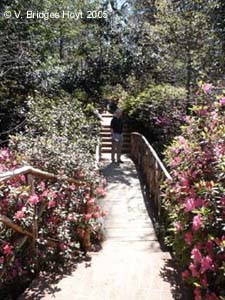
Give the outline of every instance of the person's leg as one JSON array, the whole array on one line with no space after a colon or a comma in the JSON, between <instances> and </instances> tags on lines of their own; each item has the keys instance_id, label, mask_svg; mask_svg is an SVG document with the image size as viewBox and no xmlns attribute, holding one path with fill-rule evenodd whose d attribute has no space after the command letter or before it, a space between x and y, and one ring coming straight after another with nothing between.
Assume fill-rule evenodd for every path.
<instances>
[{"instance_id":1,"label":"person's leg","mask_svg":"<svg viewBox=\"0 0 225 300\"><path fill-rule=\"evenodd\" d=\"M117 161L120 162L121 160L122 145L122 136L120 140L117 144Z\"/></svg>"},{"instance_id":2,"label":"person's leg","mask_svg":"<svg viewBox=\"0 0 225 300\"><path fill-rule=\"evenodd\" d=\"M113 163L115 160L115 155L116 143L113 139L112 142L112 146L111 159Z\"/></svg>"}]
</instances>

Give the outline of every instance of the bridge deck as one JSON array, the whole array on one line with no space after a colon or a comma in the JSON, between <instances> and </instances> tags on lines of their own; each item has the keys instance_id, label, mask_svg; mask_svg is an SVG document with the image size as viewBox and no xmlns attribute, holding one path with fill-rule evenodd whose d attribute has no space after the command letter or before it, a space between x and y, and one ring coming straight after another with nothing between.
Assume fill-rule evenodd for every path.
<instances>
[{"instance_id":1,"label":"bridge deck","mask_svg":"<svg viewBox=\"0 0 225 300\"><path fill-rule=\"evenodd\" d=\"M63 278L58 283L47 287L43 285L42 289L36 285L27 292L21 299L29 299L64 300L66 299L75 300L169 300L174 299L171 290L170 284L163 279L161 272L166 260L170 258L168 253L162 252L154 232L153 227L146 210L139 181L134 164L127 158L124 164L118 165L106 164L104 172L108 181L108 193L107 197L104 201L104 206L108 212L108 216L106 220L106 232L107 238L103 245L103 249L99 252L94 254L90 265L83 263L79 264L76 270L69 276Z\"/></svg>"}]
</instances>

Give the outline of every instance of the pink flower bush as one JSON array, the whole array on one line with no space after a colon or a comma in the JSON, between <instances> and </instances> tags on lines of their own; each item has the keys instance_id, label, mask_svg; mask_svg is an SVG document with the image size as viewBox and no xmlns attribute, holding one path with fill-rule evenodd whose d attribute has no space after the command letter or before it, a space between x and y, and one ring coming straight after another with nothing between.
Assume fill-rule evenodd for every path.
<instances>
[{"instance_id":1,"label":"pink flower bush","mask_svg":"<svg viewBox=\"0 0 225 300\"><path fill-rule=\"evenodd\" d=\"M36 205L39 201L39 199L38 195L34 194L36 195L32 195L29 197L29 201L32 205Z\"/></svg>"},{"instance_id":2,"label":"pink flower bush","mask_svg":"<svg viewBox=\"0 0 225 300\"><path fill-rule=\"evenodd\" d=\"M220 100L220 104L223 105L225 105L225 97L222 97Z\"/></svg>"},{"instance_id":3,"label":"pink flower bush","mask_svg":"<svg viewBox=\"0 0 225 300\"><path fill-rule=\"evenodd\" d=\"M198 216L194 216L193 220L193 224L192 227L193 231L196 231L200 229L202 225L202 219L201 215L196 215Z\"/></svg>"},{"instance_id":4,"label":"pink flower bush","mask_svg":"<svg viewBox=\"0 0 225 300\"><path fill-rule=\"evenodd\" d=\"M182 226L181 222L177 221L179 222L175 222L175 227L178 232L182 230Z\"/></svg>"},{"instance_id":5,"label":"pink flower bush","mask_svg":"<svg viewBox=\"0 0 225 300\"><path fill-rule=\"evenodd\" d=\"M186 232L185 235L184 239L187 245L191 245L192 243L193 238L193 234L190 232Z\"/></svg>"},{"instance_id":6,"label":"pink flower bush","mask_svg":"<svg viewBox=\"0 0 225 300\"><path fill-rule=\"evenodd\" d=\"M214 269L213 265L213 261L212 258L211 258L208 256L204 257L203 257L201 261L201 273L205 273L208 270L212 270Z\"/></svg>"},{"instance_id":7,"label":"pink flower bush","mask_svg":"<svg viewBox=\"0 0 225 300\"><path fill-rule=\"evenodd\" d=\"M225 247L224 227L225 211L225 183L224 179L225 141L224 137L225 127L225 97L217 96L211 84L205 84L197 95L196 103L200 100L201 105L196 105L192 110L192 114L187 120L187 125L183 127L181 135L174 139L173 143L165 152L167 162L173 181L166 181L166 186L164 192L164 205L170 225L168 240L175 254L175 256L182 270L182 277L186 283L192 286L195 300L224 299L225 274L225 255L224 251Z\"/></svg>"},{"instance_id":8,"label":"pink flower bush","mask_svg":"<svg viewBox=\"0 0 225 300\"><path fill-rule=\"evenodd\" d=\"M6 255L12 255L13 253L12 246L8 244L6 244L3 248L3 253Z\"/></svg>"},{"instance_id":9,"label":"pink flower bush","mask_svg":"<svg viewBox=\"0 0 225 300\"><path fill-rule=\"evenodd\" d=\"M96 196L99 197L105 197L106 196L106 192L105 188L97 187L95 191Z\"/></svg>"},{"instance_id":10,"label":"pink flower bush","mask_svg":"<svg viewBox=\"0 0 225 300\"><path fill-rule=\"evenodd\" d=\"M191 258L194 262L195 263L201 263L202 259L202 255L200 251L198 250L200 249L194 248L193 249L191 252Z\"/></svg>"},{"instance_id":11,"label":"pink flower bush","mask_svg":"<svg viewBox=\"0 0 225 300\"><path fill-rule=\"evenodd\" d=\"M205 94L207 94L211 93L213 86L212 84L203 84L202 86L202 90L203 90Z\"/></svg>"},{"instance_id":12,"label":"pink flower bush","mask_svg":"<svg viewBox=\"0 0 225 300\"><path fill-rule=\"evenodd\" d=\"M52 200L48 202L48 207L51 208L55 207L56 205L56 201Z\"/></svg>"},{"instance_id":13,"label":"pink flower bush","mask_svg":"<svg viewBox=\"0 0 225 300\"><path fill-rule=\"evenodd\" d=\"M185 212L193 211L196 207L196 204L195 199L191 198L188 198L185 202L184 204Z\"/></svg>"},{"instance_id":14,"label":"pink flower bush","mask_svg":"<svg viewBox=\"0 0 225 300\"><path fill-rule=\"evenodd\" d=\"M18 211L15 216L16 219L22 219L24 216L24 212L22 211Z\"/></svg>"},{"instance_id":15,"label":"pink flower bush","mask_svg":"<svg viewBox=\"0 0 225 300\"><path fill-rule=\"evenodd\" d=\"M83 251L87 251L84 241L89 239L90 244L100 243L103 238L102 224L98 220L106 214L98 204L98 198L95 192L102 197L105 192L104 186L105 182L97 172L93 182L87 182L83 185L79 186L65 182L44 181L34 177L34 185L35 193L31 195L31 191L26 182L26 176L19 176L1 183L0 208L0 214L5 216L22 229L32 233L36 213L42 213L38 220L38 229L37 238L35 241L35 250L33 250L32 239L28 239L21 249L17 249L17 238L21 239L21 235L12 234L11 229L5 228L1 235L0 252L0 270L5 269L5 273L0 279L0 284L1 288L6 284L12 284L18 282L28 282L36 273L37 257L39 262L39 267L41 271L51 271L58 267L73 265L76 258L82 255ZM7 148L0 151L0 164L2 172L15 169L19 167L21 163L20 155L10 152ZM12 257L13 263L10 262Z\"/></svg>"}]
</instances>

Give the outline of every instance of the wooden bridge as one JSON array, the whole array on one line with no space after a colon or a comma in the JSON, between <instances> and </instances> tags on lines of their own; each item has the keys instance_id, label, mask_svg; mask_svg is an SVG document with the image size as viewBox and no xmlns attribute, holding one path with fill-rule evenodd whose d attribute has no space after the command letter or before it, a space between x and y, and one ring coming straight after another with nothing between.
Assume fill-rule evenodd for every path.
<instances>
[{"instance_id":1,"label":"wooden bridge","mask_svg":"<svg viewBox=\"0 0 225 300\"><path fill-rule=\"evenodd\" d=\"M63 300L67 299L72 300L157 300L187 299L176 288L175 279L177 274L171 266L171 258L169 253L162 251L155 232L149 213L154 205L156 218L161 212L160 185L165 178L171 179L166 169L153 149L141 134L126 132L124 152L128 154L123 156L124 164L110 164L110 145L109 126L110 116L103 116L102 129L103 145L101 155L101 162L102 170L107 179L108 185L108 191L106 199L102 200L102 204L108 213L105 224L106 240L103 244L103 248L100 252L92 254L92 261L79 264L73 273L60 279L57 283L49 283L44 277L34 281L31 287L21 296L19 300L26 299L34 300L46 299ZM142 180L140 184L139 175L141 170Z\"/></svg>"}]
</instances>

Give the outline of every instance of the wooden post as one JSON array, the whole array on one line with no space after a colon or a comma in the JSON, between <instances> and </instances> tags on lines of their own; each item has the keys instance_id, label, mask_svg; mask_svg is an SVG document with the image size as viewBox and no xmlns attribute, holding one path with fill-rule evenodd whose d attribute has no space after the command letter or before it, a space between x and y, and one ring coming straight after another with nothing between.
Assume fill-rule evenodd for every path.
<instances>
[{"instance_id":1,"label":"wooden post","mask_svg":"<svg viewBox=\"0 0 225 300\"><path fill-rule=\"evenodd\" d=\"M33 223L32 228L33 234L33 238L32 247L34 252L36 256L36 270L38 273L39 269L39 258L38 249L36 245L36 241L38 237L38 209L36 205L35 204L34 210ZM28 185L30 185L30 195L34 195L35 193L35 184L34 178L32 174L28 174L27 177Z\"/></svg>"}]
</instances>

